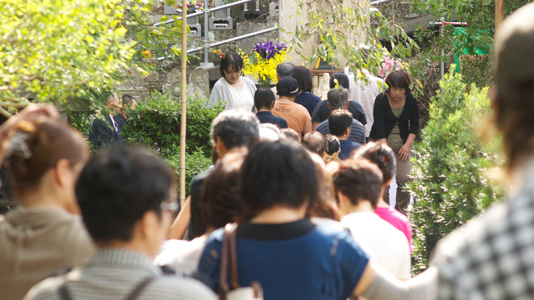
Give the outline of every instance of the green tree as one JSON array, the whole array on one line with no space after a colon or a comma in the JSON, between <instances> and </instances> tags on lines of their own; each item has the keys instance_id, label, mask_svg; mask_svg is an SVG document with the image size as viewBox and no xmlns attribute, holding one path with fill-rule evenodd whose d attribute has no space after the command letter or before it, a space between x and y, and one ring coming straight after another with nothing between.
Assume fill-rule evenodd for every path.
<instances>
[{"instance_id":1,"label":"green tree","mask_svg":"<svg viewBox=\"0 0 534 300\"><path fill-rule=\"evenodd\" d=\"M378 74L386 56L398 59L403 59L413 54L419 47L416 42L407 35L401 26L390 21L379 11L372 7L367 0L359 1L355 8L348 5L342 0L334 0L312 1L298 0L299 9L298 14L306 13L308 22L297 25L294 42L296 44L295 51L306 59L310 66L318 65L319 59L342 68L337 57L341 55L345 60L346 65L361 79L366 76L358 70L365 68L373 73ZM307 54L306 42L311 39L317 41L312 47L311 54ZM402 66L406 69L411 69L405 61ZM422 88L420 83L417 81L415 88ZM391 50L384 46L381 41L385 41ZM355 45L354 40L361 41L361 45Z\"/></svg>"},{"instance_id":2,"label":"green tree","mask_svg":"<svg viewBox=\"0 0 534 300\"><path fill-rule=\"evenodd\" d=\"M489 205L501 197L501 189L487 176L490 170L499 164L497 153L500 146L500 139L493 139L491 144L482 144L475 129L479 121L487 118L491 111L491 104L487 94L488 88L479 89L473 84L469 92L460 74L455 74L452 69L440 83L443 92L431 98L428 123L421 133L421 141L415 144L417 158L412 159L412 171L413 181L408 184L408 188L415 196L417 200L410 213L410 220L414 229L413 254L415 261L413 267L416 272L426 269L429 257L437 241L450 232L484 210Z\"/></svg>"},{"instance_id":3,"label":"green tree","mask_svg":"<svg viewBox=\"0 0 534 300\"><path fill-rule=\"evenodd\" d=\"M468 24L459 31L451 25L442 26L442 33L436 36L434 28L420 29L414 34L419 42L430 39L430 47L425 47L424 51L418 54L417 60L419 65L415 67L418 79L426 76L424 68L428 64L428 60L436 62L440 60L439 49L445 49L445 54L441 59L449 63L453 57L461 57L461 71L464 76L464 81L469 84L475 82L478 87L488 86L491 79L491 73L488 55L481 55L481 53L490 53L495 31L495 0L489 0L476 1L470 0L435 0L427 1L413 0L413 8L416 13L433 15L437 22L442 18L446 21L458 21L465 22ZM530 2L526 0L512 0L504 2L504 13L505 17L520 7Z\"/></svg>"},{"instance_id":4,"label":"green tree","mask_svg":"<svg viewBox=\"0 0 534 300\"><path fill-rule=\"evenodd\" d=\"M112 83L112 74L121 68L126 68L126 62L133 56L132 44L123 42L127 29L120 24L125 14L125 7L122 0L87 0L81 1L59 0L26 1L0 0L0 17L3 21L0 25L0 101L3 105L7 103L24 101L30 94L42 101L61 100L73 95L81 86L96 87L107 87Z\"/></svg>"}]
</instances>

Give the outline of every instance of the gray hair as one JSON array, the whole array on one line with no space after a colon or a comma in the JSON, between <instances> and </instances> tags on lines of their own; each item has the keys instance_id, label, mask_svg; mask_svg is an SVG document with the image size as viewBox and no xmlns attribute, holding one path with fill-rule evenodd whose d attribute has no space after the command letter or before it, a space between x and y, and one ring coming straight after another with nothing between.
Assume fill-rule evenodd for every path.
<instances>
[{"instance_id":1,"label":"gray hair","mask_svg":"<svg viewBox=\"0 0 534 300\"><path fill-rule=\"evenodd\" d=\"M280 79L285 77L290 76L295 66L291 63L281 63L280 65L279 63L276 69L277 74Z\"/></svg>"},{"instance_id":2,"label":"gray hair","mask_svg":"<svg viewBox=\"0 0 534 300\"><path fill-rule=\"evenodd\" d=\"M220 113L212 122L210 134L212 144L215 145L217 138L220 138L226 148L230 149L243 146L250 148L258 141L259 137L259 128L258 130L259 121L254 113L238 109L239 110L227 110Z\"/></svg>"},{"instance_id":3,"label":"gray hair","mask_svg":"<svg viewBox=\"0 0 534 300\"><path fill-rule=\"evenodd\" d=\"M328 91L327 96L329 106L331 111L338 109L346 109L346 106L348 102L348 90L342 87L337 88L339 89L332 89Z\"/></svg>"}]
</instances>

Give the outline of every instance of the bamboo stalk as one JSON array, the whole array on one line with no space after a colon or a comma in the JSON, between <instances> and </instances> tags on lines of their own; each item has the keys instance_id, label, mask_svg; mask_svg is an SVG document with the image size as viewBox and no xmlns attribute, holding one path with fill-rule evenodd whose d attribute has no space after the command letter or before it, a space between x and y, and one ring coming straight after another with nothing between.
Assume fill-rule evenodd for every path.
<instances>
[{"instance_id":1,"label":"bamboo stalk","mask_svg":"<svg viewBox=\"0 0 534 300\"><path fill-rule=\"evenodd\" d=\"M187 103L186 87L187 81L186 73L187 61L187 21L182 22L182 34L181 69L181 119L180 142L180 202L182 206L185 202L186 197L185 192L185 181L186 163L185 159L186 155L186 137ZM182 0L182 20L187 20L187 0Z\"/></svg>"}]
</instances>

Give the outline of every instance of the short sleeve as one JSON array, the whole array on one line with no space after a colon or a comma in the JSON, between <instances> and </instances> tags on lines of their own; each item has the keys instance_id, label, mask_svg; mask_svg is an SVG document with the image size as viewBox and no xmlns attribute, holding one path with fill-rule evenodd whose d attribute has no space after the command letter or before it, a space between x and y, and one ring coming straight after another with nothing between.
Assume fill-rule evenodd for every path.
<instances>
[{"instance_id":1,"label":"short sleeve","mask_svg":"<svg viewBox=\"0 0 534 300\"><path fill-rule=\"evenodd\" d=\"M335 255L338 264L339 264L341 271L341 275L343 279L343 283L342 292L344 297L349 297L352 293L359 281L367 265L369 260L368 256L353 239L348 231L344 231L338 236L339 240Z\"/></svg>"},{"instance_id":2,"label":"short sleeve","mask_svg":"<svg viewBox=\"0 0 534 300\"><path fill-rule=\"evenodd\" d=\"M321 112L322 107L326 105L326 100L322 100L324 101L319 102L316 106L313 112L311 117L313 122L318 122L318 123L322 122L320 115L321 115L320 110Z\"/></svg>"},{"instance_id":3,"label":"short sleeve","mask_svg":"<svg viewBox=\"0 0 534 300\"><path fill-rule=\"evenodd\" d=\"M218 288L219 275L220 271L220 258L222 251L222 238L224 229L222 228L212 233L207 242L200 259L197 272L195 275L196 278L204 283L214 291L217 292Z\"/></svg>"}]
</instances>

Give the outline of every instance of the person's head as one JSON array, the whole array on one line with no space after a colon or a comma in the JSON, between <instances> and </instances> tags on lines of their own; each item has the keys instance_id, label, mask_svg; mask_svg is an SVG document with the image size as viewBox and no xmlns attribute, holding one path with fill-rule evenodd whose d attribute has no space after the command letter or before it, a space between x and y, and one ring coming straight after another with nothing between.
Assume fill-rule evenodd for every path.
<instances>
[{"instance_id":1,"label":"person's head","mask_svg":"<svg viewBox=\"0 0 534 300\"><path fill-rule=\"evenodd\" d=\"M241 56L236 53L230 52L225 54L225 56L221 59L220 66L220 72L221 76L225 78L227 82L231 84L235 83L239 80L241 76L241 72L244 66L243 60L242 60Z\"/></svg>"},{"instance_id":2,"label":"person's head","mask_svg":"<svg viewBox=\"0 0 534 300\"><path fill-rule=\"evenodd\" d=\"M325 136L319 132L317 131L313 131L308 133L303 137L302 141L302 145L306 147L309 151L313 152L321 156L322 157L326 149L327 141Z\"/></svg>"},{"instance_id":3,"label":"person's head","mask_svg":"<svg viewBox=\"0 0 534 300\"><path fill-rule=\"evenodd\" d=\"M224 156L224 153L220 153L223 150L223 152L239 147L245 147L250 148L258 141L259 137L259 128L258 130L259 121L253 112L246 112L242 110L227 110L220 113L213 121L211 127L210 135L213 146L216 146L220 156ZM225 149L219 149L223 146Z\"/></svg>"},{"instance_id":4,"label":"person's head","mask_svg":"<svg viewBox=\"0 0 534 300\"><path fill-rule=\"evenodd\" d=\"M381 170L383 177L383 185L388 185L391 180L396 172L396 162L395 155L393 151L387 144L383 143L370 142L357 149L353 156L354 159L366 159L377 166Z\"/></svg>"},{"instance_id":5,"label":"person's head","mask_svg":"<svg viewBox=\"0 0 534 300\"><path fill-rule=\"evenodd\" d=\"M97 246L105 246L117 243L127 245L134 242L140 244L146 253L152 255L156 252L160 244L166 236L173 215L169 211L176 208L175 180L169 168L164 161L145 149L122 144L110 147L94 155L89 161L82 172L76 186L76 194L85 226Z\"/></svg>"},{"instance_id":6,"label":"person's head","mask_svg":"<svg viewBox=\"0 0 534 300\"><path fill-rule=\"evenodd\" d=\"M534 40L534 4L530 3L524 6L505 19L495 35L494 60L494 74L495 92L492 96L496 127L500 129L503 135L504 147L508 160L508 165L510 169L518 166L523 157L530 155L534 149L533 139L534 135L534 70L533 66Z\"/></svg>"},{"instance_id":7,"label":"person's head","mask_svg":"<svg viewBox=\"0 0 534 300\"><path fill-rule=\"evenodd\" d=\"M327 144L325 151L327 152L325 153L331 156L339 152L340 150L340 144L339 140L336 136L331 134L327 134L326 136Z\"/></svg>"},{"instance_id":8,"label":"person's head","mask_svg":"<svg viewBox=\"0 0 534 300\"><path fill-rule=\"evenodd\" d=\"M122 109L123 105L122 101L121 100L118 96L117 93L114 92L110 94L109 93L107 105L111 110L116 111Z\"/></svg>"},{"instance_id":9,"label":"person's head","mask_svg":"<svg viewBox=\"0 0 534 300\"><path fill-rule=\"evenodd\" d=\"M259 141L270 141L272 142L280 140L282 136L282 134L280 130L276 125L269 123L262 123L258 125L259 129Z\"/></svg>"},{"instance_id":10,"label":"person's head","mask_svg":"<svg viewBox=\"0 0 534 300\"><path fill-rule=\"evenodd\" d=\"M277 84L277 94L282 97L284 96L286 97L293 98L293 99L300 94L299 89L298 83L296 79L293 77L289 76L281 79Z\"/></svg>"},{"instance_id":11,"label":"person's head","mask_svg":"<svg viewBox=\"0 0 534 300\"><path fill-rule=\"evenodd\" d=\"M347 109L348 107L348 90L342 87L337 88L339 89L330 89L327 94L327 104L331 111L338 109Z\"/></svg>"},{"instance_id":12,"label":"person's head","mask_svg":"<svg viewBox=\"0 0 534 300\"><path fill-rule=\"evenodd\" d=\"M198 205L200 213L206 228L210 229L214 229L222 227L228 223L236 221L236 217L242 212L241 205L239 198L239 178L240 172L244 159L244 155L240 153L232 153L227 155L218 162L210 173L206 178L202 186L200 196L198 201Z\"/></svg>"},{"instance_id":13,"label":"person's head","mask_svg":"<svg viewBox=\"0 0 534 300\"><path fill-rule=\"evenodd\" d=\"M267 209L278 206L297 209L306 208L308 204L316 201L318 193L317 176L314 163L307 152L297 142L282 140L277 142L268 142L260 143L250 151L244 162L240 181L241 189L241 196L244 211L248 214L248 218L252 218Z\"/></svg>"},{"instance_id":14,"label":"person's head","mask_svg":"<svg viewBox=\"0 0 534 300\"><path fill-rule=\"evenodd\" d=\"M334 89L336 85L335 80L337 80L339 84L339 87L342 87L348 90L349 90L350 84L349 78L346 74L342 73L334 73L330 78L330 89Z\"/></svg>"},{"instance_id":15,"label":"person's head","mask_svg":"<svg viewBox=\"0 0 534 300\"><path fill-rule=\"evenodd\" d=\"M133 96L126 94L122 96L123 107L127 107L131 109L135 109L137 105L137 101L135 100Z\"/></svg>"},{"instance_id":16,"label":"person's head","mask_svg":"<svg viewBox=\"0 0 534 300\"><path fill-rule=\"evenodd\" d=\"M270 111L272 108L274 104L275 100L275 96L271 89L266 87L259 87L256 91L254 95L254 104L257 110L259 110L266 109Z\"/></svg>"},{"instance_id":17,"label":"person's head","mask_svg":"<svg viewBox=\"0 0 534 300\"><path fill-rule=\"evenodd\" d=\"M401 70L390 73L386 78L386 82L387 86L386 94L387 93L394 97L401 97L406 96L411 94L410 85L410 80L408 74L402 70Z\"/></svg>"},{"instance_id":18,"label":"person's head","mask_svg":"<svg viewBox=\"0 0 534 300\"><path fill-rule=\"evenodd\" d=\"M362 201L366 201L370 202L372 208L375 209L381 194L382 180L382 174L378 167L366 160L350 160L340 163L338 170L334 173L333 178L334 192L340 208L343 212L348 213L351 207L359 205Z\"/></svg>"},{"instance_id":19,"label":"person's head","mask_svg":"<svg viewBox=\"0 0 534 300\"><path fill-rule=\"evenodd\" d=\"M0 152L4 154L4 162L8 170L12 184L14 194L24 206L26 193L43 191L56 193L53 195L46 195L56 198L68 210L72 212L78 212L75 200L74 191L74 185L77 178L89 156L89 149L82 135L70 127L50 118L42 116L29 120L19 120L10 129L5 139L0 143Z\"/></svg>"},{"instance_id":20,"label":"person's head","mask_svg":"<svg viewBox=\"0 0 534 300\"><path fill-rule=\"evenodd\" d=\"M278 80L288 76L291 76L291 72L293 71L294 65L291 63L281 63L280 65L279 63L276 69Z\"/></svg>"},{"instance_id":21,"label":"person's head","mask_svg":"<svg viewBox=\"0 0 534 300\"><path fill-rule=\"evenodd\" d=\"M298 66L293 69L291 73L291 76L297 80L298 84L298 88L301 93L307 92L311 92L313 87L313 82L311 73L306 67Z\"/></svg>"},{"instance_id":22,"label":"person's head","mask_svg":"<svg viewBox=\"0 0 534 300\"><path fill-rule=\"evenodd\" d=\"M295 141L295 142L300 143L300 135L294 130L290 128L283 128L280 130L284 139Z\"/></svg>"},{"instance_id":23,"label":"person's head","mask_svg":"<svg viewBox=\"0 0 534 300\"><path fill-rule=\"evenodd\" d=\"M339 138L340 137L346 135L348 130L350 130L352 123L352 114L348 111L343 109L333 110L328 119L329 132Z\"/></svg>"}]
</instances>

